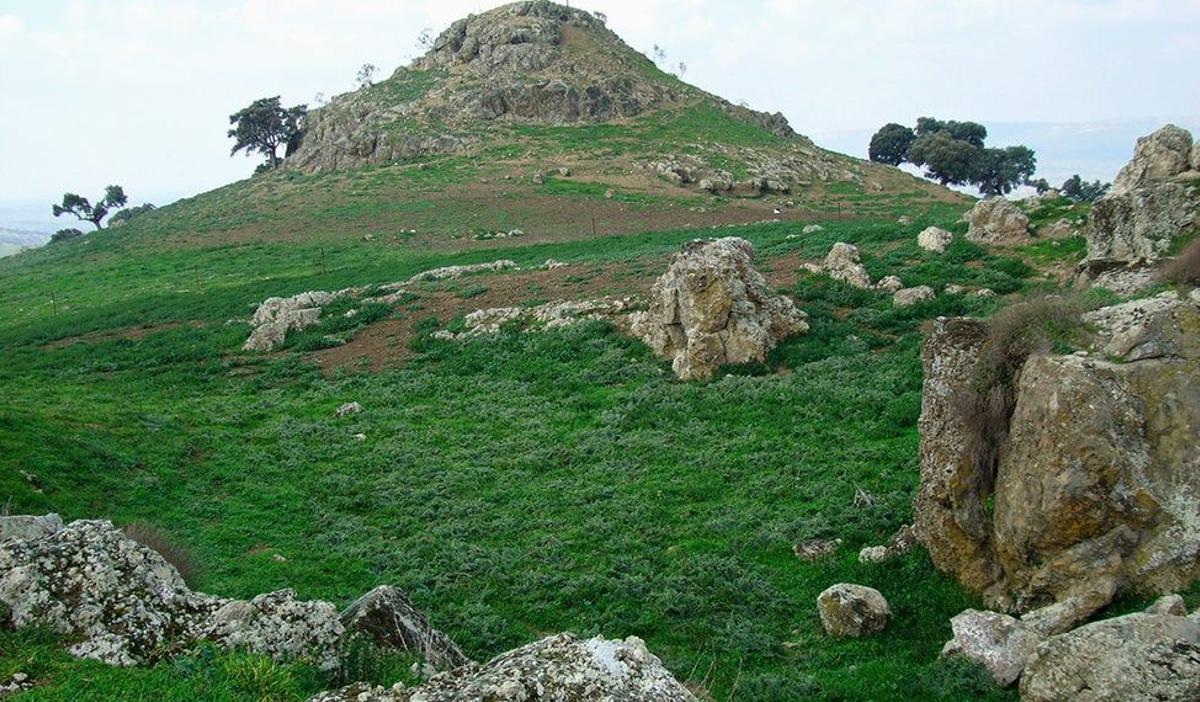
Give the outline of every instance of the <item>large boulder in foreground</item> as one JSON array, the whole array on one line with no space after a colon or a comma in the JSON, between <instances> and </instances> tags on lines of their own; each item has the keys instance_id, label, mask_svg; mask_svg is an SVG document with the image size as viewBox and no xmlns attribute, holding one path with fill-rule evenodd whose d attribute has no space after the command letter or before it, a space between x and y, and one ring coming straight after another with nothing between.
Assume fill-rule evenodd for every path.
<instances>
[{"instance_id":1,"label":"large boulder in foreground","mask_svg":"<svg viewBox=\"0 0 1200 702\"><path fill-rule=\"evenodd\" d=\"M1200 575L1200 467L1200 317L1200 294L1183 300L1173 293L1098 310L1085 318L1094 329L1089 356L1031 356L1016 378L1016 404L994 477L967 454L966 427L957 408L959 394L973 381L976 361L983 352L987 331L984 323L972 320L938 320L924 347L925 383L921 421L921 487L914 505L916 534L939 568L953 574L997 610L1024 612L1037 609L1054 622L1041 626L1050 634L1065 630L1109 602L1121 587L1161 593L1183 589Z\"/></svg>"},{"instance_id":2,"label":"large boulder in foreground","mask_svg":"<svg viewBox=\"0 0 1200 702\"><path fill-rule=\"evenodd\" d=\"M995 197L979 201L967 215L969 230L966 238L973 242L987 244L1004 244L1025 243L1029 238L1030 223L1027 216L1013 203L1002 197Z\"/></svg>"},{"instance_id":3,"label":"large boulder in foreground","mask_svg":"<svg viewBox=\"0 0 1200 702\"><path fill-rule=\"evenodd\" d=\"M652 288L649 310L631 316L631 332L644 341L661 357L671 359L675 373L680 379L708 379L723 365L765 361L768 352L787 336L807 331L806 315L787 297L771 295L765 278L752 267L753 247L748 241L738 238L725 238L713 241L693 241L685 245Z\"/></svg>"},{"instance_id":4,"label":"large boulder in foreground","mask_svg":"<svg viewBox=\"0 0 1200 702\"><path fill-rule=\"evenodd\" d=\"M1021 680L1021 699L1026 702L1189 702L1200 699L1200 619L1166 614L1137 613L1086 625L1068 633L1050 638L1040 644L1029 661Z\"/></svg>"},{"instance_id":5,"label":"large boulder in foreground","mask_svg":"<svg viewBox=\"0 0 1200 702\"><path fill-rule=\"evenodd\" d=\"M638 638L631 637L623 641L598 638L582 640L570 634L559 634L503 654L485 664L471 664L437 676L418 688L395 687L390 689L358 685L314 697L311 702L455 702L463 700L540 700L566 702L597 700L616 702L694 702L697 698L672 676Z\"/></svg>"},{"instance_id":6,"label":"large boulder in foreground","mask_svg":"<svg viewBox=\"0 0 1200 702\"><path fill-rule=\"evenodd\" d=\"M261 595L248 601L227 599L190 590L174 566L151 549L130 539L108 521L77 521L63 527L55 515L42 518L6 518L3 524L39 524L42 528L0 540L0 611L7 611L7 626L48 628L75 641L70 650L73 655L116 665L152 663L204 639L225 647L271 656L276 662L307 660L326 671L338 668L347 642L347 627L329 602L298 600L290 589ZM420 649L430 663L451 665L466 660L448 638L430 628L425 618L394 590L388 598L377 589L354 606L346 619L353 632L373 634L377 644L412 650L409 641L426 642Z\"/></svg>"}]
</instances>

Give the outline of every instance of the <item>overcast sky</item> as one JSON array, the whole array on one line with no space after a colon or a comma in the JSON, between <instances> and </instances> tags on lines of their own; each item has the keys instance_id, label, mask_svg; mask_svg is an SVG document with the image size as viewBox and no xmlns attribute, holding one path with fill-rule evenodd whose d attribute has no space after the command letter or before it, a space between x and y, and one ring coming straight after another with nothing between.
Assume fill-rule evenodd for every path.
<instances>
[{"instance_id":1,"label":"overcast sky","mask_svg":"<svg viewBox=\"0 0 1200 702\"><path fill-rule=\"evenodd\" d=\"M991 123L1141 121L1200 114L1200 1L1196 0L728 0L575 0L572 5L609 14L609 25L640 51L660 44L671 62L687 62L686 80L735 101L745 100L758 109L783 111L797 130L843 150L865 150L862 136L887 121L912 122L921 114ZM310 103L318 92L331 95L351 89L357 66L370 61L388 73L416 55L416 36L427 26L439 31L453 19L500 4L465 0L0 0L0 202L50 202L69 189L93 196L109 182L122 183L133 199L158 201L206 190L250 174L254 161L228 157L227 116L257 97L281 94L287 103Z\"/></svg>"}]
</instances>

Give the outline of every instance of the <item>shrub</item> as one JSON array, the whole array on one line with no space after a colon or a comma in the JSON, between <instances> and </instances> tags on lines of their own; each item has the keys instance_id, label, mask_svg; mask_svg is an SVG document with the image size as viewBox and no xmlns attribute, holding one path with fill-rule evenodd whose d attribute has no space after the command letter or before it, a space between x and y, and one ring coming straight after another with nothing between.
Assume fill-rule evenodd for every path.
<instances>
[{"instance_id":1,"label":"shrub","mask_svg":"<svg viewBox=\"0 0 1200 702\"><path fill-rule=\"evenodd\" d=\"M123 527L122 531L126 537L156 552L175 568L189 587L193 587L200 571L190 553L185 549L172 542L165 532L154 526L142 523L133 523Z\"/></svg>"},{"instance_id":2,"label":"shrub","mask_svg":"<svg viewBox=\"0 0 1200 702\"><path fill-rule=\"evenodd\" d=\"M1195 286L1200 285L1200 238L1197 238L1185 247L1180 254L1165 265L1159 273L1162 279L1180 286Z\"/></svg>"},{"instance_id":3,"label":"shrub","mask_svg":"<svg viewBox=\"0 0 1200 702\"><path fill-rule=\"evenodd\" d=\"M49 243L59 243L83 236L85 234L81 230L73 228L69 228L60 230L51 236Z\"/></svg>"},{"instance_id":4,"label":"shrub","mask_svg":"<svg viewBox=\"0 0 1200 702\"><path fill-rule=\"evenodd\" d=\"M965 442L967 454L983 480L981 495L989 493L997 470L1000 449L1008 437L1011 417L1015 408L1017 380L1021 369L1030 356L1050 351L1074 337L1082 327L1081 317L1082 305L1077 301L1055 296L1047 296L1015 304L1002 310L993 317L988 326L988 336L982 350L973 381L957 398L957 410L966 430Z\"/></svg>"}]
</instances>

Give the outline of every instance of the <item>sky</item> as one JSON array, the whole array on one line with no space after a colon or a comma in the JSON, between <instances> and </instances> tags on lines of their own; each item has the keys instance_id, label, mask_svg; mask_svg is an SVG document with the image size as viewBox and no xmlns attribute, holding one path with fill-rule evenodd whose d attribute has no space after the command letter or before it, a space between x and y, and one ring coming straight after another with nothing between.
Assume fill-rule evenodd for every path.
<instances>
[{"instance_id":1,"label":"sky","mask_svg":"<svg viewBox=\"0 0 1200 702\"><path fill-rule=\"evenodd\" d=\"M610 26L639 51L662 46L670 63L686 62L685 79L707 90L762 110L782 111L798 131L831 148L863 156L870 133L886 122L912 123L920 115L979 121L992 127L994 138L1012 135L1036 142L1050 132L1049 148L1088 150L1077 143L1098 132L1125 152L1067 161L1041 145L1041 162L1095 169L1084 176L1109 179L1132 151L1132 137L1170 119L1200 129L1200 0L634 0L572 0L575 7L607 13ZM312 103L318 92L329 96L352 89L357 68L368 61L388 73L417 55L417 36L425 27L439 31L455 19L500 4L472 0L0 0L0 226L19 224L52 230L57 223L42 212L66 190L97 196L108 183L121 183L134 201L166 202L249 176L256 162L229 154L228 115L259 97L281 95L287 104Z\"/></svg>"}]
</instances>

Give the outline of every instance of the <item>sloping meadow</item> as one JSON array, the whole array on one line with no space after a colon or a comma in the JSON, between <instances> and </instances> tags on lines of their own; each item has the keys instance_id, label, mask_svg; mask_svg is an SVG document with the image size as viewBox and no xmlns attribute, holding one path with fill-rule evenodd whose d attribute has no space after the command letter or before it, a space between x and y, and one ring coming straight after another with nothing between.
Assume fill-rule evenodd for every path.
<instances>
[{"instance_id":1,"label":"sloping meadow","mask_svg":"<svg viewBox=\"0 0 1200 702\"><path fill-rule=\"evenodd\" d=\"M84 270L71 260L2 286L32 309L0 327L4 351L0 374L0 496L14 513L62 512L66 518L99 517L157 525L191 552L203 590L237 598L284 587L342 604L381 582L399 586L472 656L481 660L554 631L642 637L677 677L722 699L1008 699L973 672L937 660L951 617L974 603L917 551L886 565L859 565L858 548L883 542L910 518L917 473L920 324L939 315L989 313L999 302L969 295L944 295L908 308L895 308L888 293L859 290L801 271L785 289L810 316L811 332L784 342L763 365L729 369L708 383L681 383L645 347L598 322L537 335L508 330L496 338L452 343L431 339L432 321L409 343L421 352L401 367L382 372L321 372L301 350L263 357L237 351L249 328L227 322L267 295L390 282L430 266L434 255L399 249L368 257L361 246L322 247L323 261L300 242L285 251L265 245L241 248L233 261L214 251L192 261L209 291L167 286L176 253L165 251L135 269L94 265L83 289L120 288L110 300L90 299L54 316L43 296ZM914 237L928 223L956 227L948 210L902 228L889 221L829 223L820 233L800 236L800 225L774 224L719 230L754 241L762 269L821 259L836 240L857 244L873 279L896 274L908 285L988 287L1003 295L1025 289L1032 272L1016 259L993 256L959 239L942 258L918 250ZM600 262L664 268L671 251L698 232L679 231L479 252L437 259L439 265L505 257L530 266L552 257L582 266ZM879 637L855 641L832 640L822 632L814 603L818 592L841 580L877 587L889 598L897 620ZM151 674L53 660L35 698L85 698ZM793 556L792 544L824 536L842 538L845 545L829 558L808 564ZM23 666L28 634L0 633L0 674ZM162 699L190 699L214 683L207 672L163 690ZM328 682L295 673L274 699L293 699ZM341 403L360 402L362 414L334 416ZM419 299L397 314L421 314ZM134 319L157 326L129 333Z\"/></svg>"}]
</instances>

